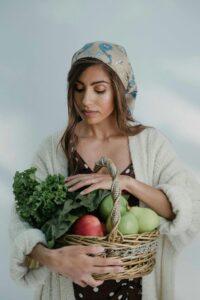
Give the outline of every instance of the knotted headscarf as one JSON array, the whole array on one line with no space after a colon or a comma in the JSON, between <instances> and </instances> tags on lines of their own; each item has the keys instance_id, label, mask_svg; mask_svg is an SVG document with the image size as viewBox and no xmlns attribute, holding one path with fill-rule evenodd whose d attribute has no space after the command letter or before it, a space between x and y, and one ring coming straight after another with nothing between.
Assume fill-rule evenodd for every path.
<instances>
[{"instance_id":1,"label":"knotted headscarf","mask_svg":"<svg viewBox=\"0 0 200 300\"><path fill-rule=\"evenodd\" d=\"M79 59L89 57L97 58L106 64L114 70L117 74L121 80L125 88L126 92L126 98L130 114L132 114L134 110L135 104L135 100L137 92L137 87L135 82L135 78L133 72L132 67L130 63L125 49L123 46L107 42L101 41L97 41L85 44L84 46L73 55L71 63L72 64Z\"/></svg>"}]
</instances>

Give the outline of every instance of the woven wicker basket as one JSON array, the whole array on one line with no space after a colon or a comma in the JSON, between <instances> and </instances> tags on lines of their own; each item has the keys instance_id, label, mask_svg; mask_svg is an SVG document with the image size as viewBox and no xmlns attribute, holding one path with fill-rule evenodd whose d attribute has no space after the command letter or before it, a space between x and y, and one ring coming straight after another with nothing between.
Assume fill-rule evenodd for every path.
<instances>
[{"instance_id":1,"label":"woven wicker basket","mask_svg":"<svg viewBox=\"0 0 200 300\"><path fill-rule=\"evenodd\" d=\"M100 245L104 247L105 251L98 256L120 258L123 263L124 271L119 273L93 274L93 278L101 280L120 279L136 278L144 276L148 274L152 271L155 264L155 258L159 234L159 230L155 230L151 232L139 234L127 235L122 235L117 229L121 217L120 214L120 203L119 201L121 193L118 178L118 171L111 159L103 157L96 162L94 171L97 172L101 167L106 167L112 178L112 184L111 191L114 203L112 212L111 213L112 231L107 235L103 237L85 236L70 234L66 234L56 241L58 246L71 245Z\"/></svg>"}]
</instances>

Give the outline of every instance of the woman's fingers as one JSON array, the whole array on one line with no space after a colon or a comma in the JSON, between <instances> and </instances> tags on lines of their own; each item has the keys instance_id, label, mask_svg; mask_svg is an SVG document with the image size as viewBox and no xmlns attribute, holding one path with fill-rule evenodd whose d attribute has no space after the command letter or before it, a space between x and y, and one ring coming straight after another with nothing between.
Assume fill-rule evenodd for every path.
<instances>
[{"instance_id":1,"label":"woman's fingers","mask_svg":"<svg viewBox=\"0 0 200 300\"><path fill-rule=\"evenodd\" d=\"M85 179L92 177L96 177L94 178L99 177L103 177L108 174L89 173L89 174L82 173L84 174L78 174L71 176L69 176L65 178L65 182L70 182L72 180L80 178L82 179L87 178Z\"/></svg>"},{"instance_id":2,"label":"woman's fingers","mask_svg":"<svg viewBox=\"0 0 200 300\"><path fill-rule=\"evenodd\" d=\"M79 174L71 177L66 178L65 181L65 185L67 186L69 191L74 191L88 185L93 185L96 183L104 182L103 186L102 187L100 185L100 188L104 188L104 189L108 188L110 185L111 184L104 184L111 181L111 179L110 175L104 174ZM108 185L108 187L106 186ZM104 186L105 185L105 188Z\"/></svg>"},{"instance_id":3,"label":"woman's fingers","mask_svg":"<svg viewBox=\"0 0 200 300\"><path fill-rule=\"evenodd\" d=\"M86 181L86 179L82 181L79 180L77 183L77 181L72 183L70 183L67 185L68 189L68 191L73 191L81 188L88 185L93 184L99 181L99 179L98 178L94 179L96 178L92 178L88 179Z\"/></svg>"},{"instance_id":4,"label":"woman's fingers","mask_svg":"<svg viewBox=\"0 0 200 300\"><path fill-rule=\"evenodd\" d=\"M122 266L123 264L123 263L120 259L112 257L108 257L94 256L88 256L88 258L90 262L91 265L103 267L104 266ZM81 246L83 250L86 254L91 254L98 255L104 252L106 250L100 245L93 245L91 246Z\"/></svg>"},{"instance_id":5,"label":"woman's fingers","mask_svg":"<svg viewBox=\"0 0 200 300\"><path fill-rule=\"evenodd\" d=\"M80 246L82 251L84 252L82 253L89 254L99 254L104 252L105 251L104 247L103 247L100 245L90 245L92 246L88 245L90 246Z\"/></svg>"},{"instance_id":6,"label":"woman's fingers","mask_svg":"<svg viewBox=\"0 0 200 300\"><path fill-rule=\"evenodd\" d=\"M79 174L72 176L67 177L65 180L65 184L68 188L68 190L72 192L85 186L90 186L81 194L86 194L91 192L97 189L111 189L112 181L111 176L108 174L103 174L94 173L90 174ZM121 190L122 190L126 189L127 185L130 180L130 177L126 175L119 175L119 181Z\"/></svg>"},{"instance_id":7,"label":"woman's fingers","mask_svg":"<svg viewBox=\"0 0 200 300\"><path fill-rule=\"evenodd\" d=\"M124 267L118 266L112 266L96 267L96 266L92 268L92 273L97 273L101 274L110 273L115 273L122 272L124 271Z\"/></svg>"},{"instance_id":8,"label":"woman's fingers","mask_svg":"<svg viewBox=\"0 0 200 300\"><path fill-rule=\"evenodd\" d=\"M82 287L86 287L88 285L85 281L79 280L81 281L74 281L74 282Z\"/></svg>"},{"instance_id":9,"label":"woman's fingers","mask_svg":"<svg viewBox=\"0 0 200 300\"><path fill-rule=\"evenodd\" d=\"M122 266L123 264L123 263L120 259L116 258L109 257L111 258L103 257L95 257L93 259L94 261L94 265L97 266L103 267L108 266Z\"/></svg>"},{"instance_id":10,"label":"woman's fingers","mask_svg":"<svg viewBox=\"0 0 200 300\"><path fill-rule=\"evenodd\" d=\"M111 257L109 258L99 256L106 250L100 245L91 245L87 246L79 245L72 246L66 246L62 248L54 250L56 255L56 261L54 271L58 272L64 276L69 277L76 283L85 288L88 285L92 287L96 287L104 282L101 280L95 280L91 275L97 273L102 274L114 272L122 272L125 270L122 266L123 263L120 259Z\"/></svg>"},{"instance_id":11,"label":"woman's fingers","mask_svg":"<svg viewBox=\"0 0 200 300\"><path fill-rule=\"evenodd\" d=\"M84 282L88 285L92 287L96 287L102 284L104 282L100 280L96 280L90 275L84 277Z\"/></svg>"},{"instance_id":12,"label":"woman's fingers","mask_svg":"<svg viewBox=\"0 0 200 300\"><path fill-rule=\"evenodd\" d=\"M90 180L92 178L99 178L103 176L99 174L95 174L91 173L93 174L79 174L65 178L65 184L68 186L70 186L80 181Z\"/></svg>"}]
</instances>

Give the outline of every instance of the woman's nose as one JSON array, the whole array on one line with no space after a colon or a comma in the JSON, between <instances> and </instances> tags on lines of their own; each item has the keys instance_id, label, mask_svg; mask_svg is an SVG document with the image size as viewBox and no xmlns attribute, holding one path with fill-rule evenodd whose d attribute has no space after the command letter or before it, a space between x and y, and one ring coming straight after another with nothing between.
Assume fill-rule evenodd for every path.
<instances>
[{"instance_id":1,"label":"woman's nose","mask_svg":"<svg viewBox=\"0 0 200 300\"><path fill-rule=\"evenodd\" d=\"M82 103L82 104L86 105L85 106L89 104L90 102L91 104L92 98L92 93L88 91L87 91L83 94Z\"/></svg>"}]
</instances>

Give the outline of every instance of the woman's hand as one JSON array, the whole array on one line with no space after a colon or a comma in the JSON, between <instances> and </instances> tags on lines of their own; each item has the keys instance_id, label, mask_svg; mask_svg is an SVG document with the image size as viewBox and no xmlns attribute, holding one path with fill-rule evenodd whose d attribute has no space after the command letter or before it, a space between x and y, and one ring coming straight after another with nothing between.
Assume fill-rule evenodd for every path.
<instances>
[{"instance_id":1,"label":"woman's hand","mask_svg":"<svg viewBox=\"0 0 200 300\"><path fill-rule=\"evenodd\" d=\"M124 269L122 265L122 261L116 258L104 258L96 255L100 254L104 251L103 247L97 245L87 246L77 245L67 246L57 249L49 249L40 244L38 244L33 250L31 254L30 254L32 258L36 259L50 270L59 274L66 277L70 277L72 281L78 284L83 287L90 286L95 287L103 283L103 281L95 280L92 276L93 273L99 273L101 274L113 272L122 272ZM97 256L91 256L87 254L92 254Z\"/></svg>"},{"instance_id":2,"label":"woman's hand","mask_svg":"<svg viewBox=\"0 0 200 300\"><path fill-rule=\"evenodd\" d=\"M76 191L76 190L89 185L85 190L80 193L81 194L86 194L98 189L104 189L111 190L112 183L112 179L110 175L108 174L89 173L91 174L79 174L67 177L65 181L66 186L68 187L68 191ZM121 190L126 190L130 177L126 175L119 175L119 177L118 178Z\"/></svg>"}]
</instances>

